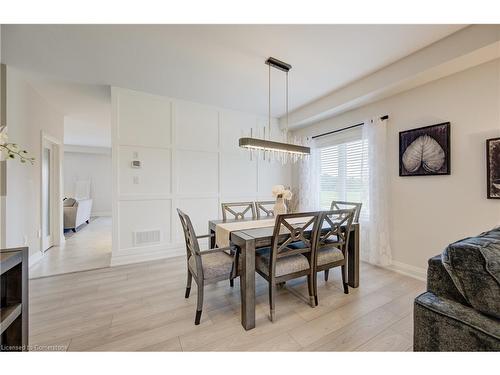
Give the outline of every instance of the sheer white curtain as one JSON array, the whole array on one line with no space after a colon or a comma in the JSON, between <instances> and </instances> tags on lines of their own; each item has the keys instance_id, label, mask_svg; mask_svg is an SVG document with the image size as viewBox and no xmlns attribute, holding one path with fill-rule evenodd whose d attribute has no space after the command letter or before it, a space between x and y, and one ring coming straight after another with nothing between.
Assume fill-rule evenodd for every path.
<instances>
[{"instance_id":1,"label":"sheer white curtain","mask_svg":"<svg viewBox=\"0 0 500 375\"><path fill-rule=\"evenodd\" d=\"M319 200L320 196L319 191L320 167L319 160L319 152L313 139L309 137L305 145L311 148L311 155L302 161L297 162L298 178L298 187L295 193L294 208L297 211L314 211L319 210Z\"/></svg>"},{"instance_id":2,"label":"sheer white curtain","mask_svg":"<svg viewBox=\"0 0 500 375\"><path fill-rule=\"evenodd\" d=\"M378 119L368 120L364 122L363 131L363 138L368 144L367 150L362 157L367 157L368 161L368 168L363 170L363 183L364 187L363 198L363 205L367 214L360 217L360 245L361 259L370 263L383 266L390 265L392 260L392 253L390 245L389 218L389 206L388 202L389 194L389 190L387 164L387 120L382 120Z\"/></svg>"}]
</instances>

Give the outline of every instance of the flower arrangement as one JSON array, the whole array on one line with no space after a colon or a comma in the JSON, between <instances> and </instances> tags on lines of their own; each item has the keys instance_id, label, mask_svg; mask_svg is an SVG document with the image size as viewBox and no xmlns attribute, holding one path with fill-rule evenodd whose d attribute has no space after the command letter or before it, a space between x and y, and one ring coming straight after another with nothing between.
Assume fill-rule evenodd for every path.
<instances>
[{"instance_id":1,"label":"flower arrangement","mask_svg":"<svg viewBox=\"0 0 500 375\"><path fill-rule=\"evenodd\" d=\"M12 159L18 158L21 163L30 162L28 163L34 164L35 158L28 156L28 151L20 149L19 145L12 143L7 143L8 137L5 131L5 126L0 127L0 155L6 155L7 158Z\"/></svg>"},{"instance_id":2,"label":"flower arrangement","mask_svg":"<svg viewBox=\"0 0 500 375\"><path fill-rule=\"evenodd\" d=\"M282 185L275 185L274 187L273 185L272 192L273 196L277 198L282 198L288 201L290 201L292 198L292 193L290 189L288 188L286 188Z\"/></svg>"}]
</instances>

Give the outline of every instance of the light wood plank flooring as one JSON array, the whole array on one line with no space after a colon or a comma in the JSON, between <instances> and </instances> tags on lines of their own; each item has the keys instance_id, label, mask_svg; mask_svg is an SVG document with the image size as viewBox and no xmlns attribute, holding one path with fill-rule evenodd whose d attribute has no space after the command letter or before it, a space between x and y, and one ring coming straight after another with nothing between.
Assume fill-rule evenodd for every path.
<instances>
[{"instance_id":1,"label":"light wood plank flooring","mask_svg":"<svg viewBox=\"0 0 500 375\"><path fill-rule=\"evenodd\" d=\"M67 232L66 236L66 240L63 246L55 246L47 250L41 260L30 268L30 278L42 277L67 273L101 268L110 266L111 254L111 217L96 217L91 219L90 223L82 225L76 233L71 232Z\"/></svg>"},{"instance_id":2,"label":"light wood plank flooring","mask_svg":"<svg viewBox=\"0 0 500 375\"><path fill-rule=\"evenodd\" d=\"M184 257L159 261L69 274L38 279L30 281L30 344L42 351L49 346L53 350L84 351L384 351L406 351L412 349L412 305L414 297L425 289L423 282L367 264L361 264L361 286L346 295L342 292L339 269L332 271L328 282L319 277L319 307L312 308L306 303L307 287L304 279L288 282L284 290L279 290L276 303L277 319L273 324L268 319L267 284L256 275L257 292L256 329L247 332L240 326L239 282L231 289L227 281L206 287L204 310L200 326L194 326L196 295L195 289L189 299L184 299L186 273Z\"/></svg>"}]
</instances>

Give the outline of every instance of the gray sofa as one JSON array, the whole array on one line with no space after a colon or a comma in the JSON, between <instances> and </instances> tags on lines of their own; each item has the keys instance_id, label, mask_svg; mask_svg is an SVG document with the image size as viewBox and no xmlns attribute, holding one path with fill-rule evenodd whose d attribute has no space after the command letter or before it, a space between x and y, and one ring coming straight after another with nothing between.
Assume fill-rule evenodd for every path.
<instances>
[{"instance_id":1,"label":"gray sofa","mask_svg":"<svg viewBox=\"0 0 500 375\"><path fill-rule=\"evenodd\" d=\"M428 263L427 282L427 291L416 298L414 304L414 351L500 351L500 227L476 236L464 239L449 245L441 254L430 259Z\"/></svg>"}]
</instances>

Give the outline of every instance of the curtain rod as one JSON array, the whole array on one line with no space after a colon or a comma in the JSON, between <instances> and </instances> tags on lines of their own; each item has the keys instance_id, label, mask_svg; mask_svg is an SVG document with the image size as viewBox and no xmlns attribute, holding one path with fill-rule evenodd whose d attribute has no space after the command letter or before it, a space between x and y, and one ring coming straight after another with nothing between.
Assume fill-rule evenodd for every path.
<instances>
[{"instance_id":1,"label":"curtain rod","mask_svg":"<svg viewBox=\"0 0 500 375\"><path fill-rule=\"evenodd\" d=\"M354 128L365 125L363 124L365 123L361 123L357 124L345 127L341 129L339 129L324 133L318 135L312 136L312 140L313 139L336 133L339 132ZM389 118L388 114L380 117L381 120L385 120Z\"/></svg>"}]
</instances>

